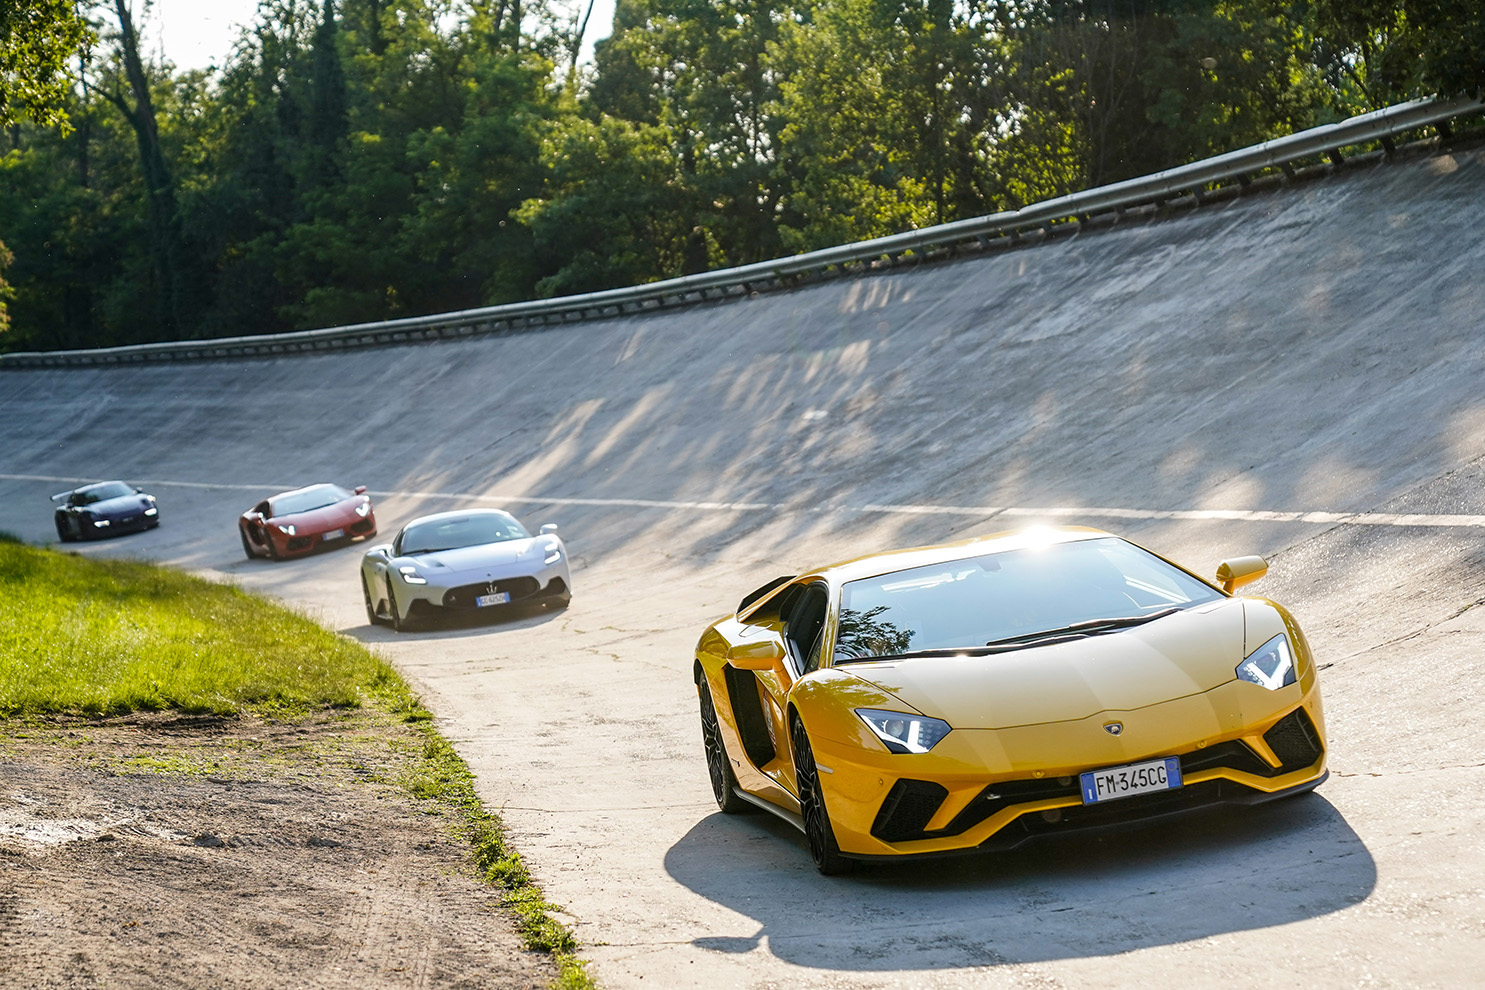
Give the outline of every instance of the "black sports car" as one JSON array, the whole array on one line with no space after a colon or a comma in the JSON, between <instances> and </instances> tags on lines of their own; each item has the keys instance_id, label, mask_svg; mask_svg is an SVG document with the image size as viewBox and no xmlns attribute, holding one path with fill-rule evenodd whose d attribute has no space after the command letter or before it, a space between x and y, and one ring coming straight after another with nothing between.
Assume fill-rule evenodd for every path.
<instances>
[{"instance_id":1,"label":"black sports car","mask_svg":"<svg viewBox=\"0 0 1485 990\"><path fill-rule=\"evenodd\" d=\"M153 528L159 525L159 514L156 498L120 481L110 481L90 485L51 496L52 501L62 503L55 511L55 525L59 539L65 542Z\"/></svg>"}]
</instances>

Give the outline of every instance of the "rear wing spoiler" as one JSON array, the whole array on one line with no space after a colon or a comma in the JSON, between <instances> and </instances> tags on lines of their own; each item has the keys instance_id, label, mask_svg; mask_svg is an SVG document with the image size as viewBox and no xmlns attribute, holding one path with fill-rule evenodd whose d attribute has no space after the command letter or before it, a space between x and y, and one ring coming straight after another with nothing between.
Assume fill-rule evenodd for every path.
<instances>
[{"instance_id":1,"label":"rear wing spoiler","mask_svg":"<svg viewBox=\"0 0 1485 990\"><path fill-rule=\"evenodd\" d=\"M65 498L73 493L73 489L55 494L49 497L51 501L56 501Z\"/></svg>"}]
</instances>

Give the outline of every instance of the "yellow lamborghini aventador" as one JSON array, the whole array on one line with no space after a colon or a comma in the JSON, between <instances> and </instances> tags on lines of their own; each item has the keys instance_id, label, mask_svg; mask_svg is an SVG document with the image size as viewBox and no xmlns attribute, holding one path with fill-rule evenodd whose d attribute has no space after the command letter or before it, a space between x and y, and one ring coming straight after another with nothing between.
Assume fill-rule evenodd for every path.
<instances>
[{"instance_id":1,"label":"yellow lamborghini aventador","mask_svg":"<svg viewBox=\"0 0 1485 990\"><path fill-rule=\"evenodd\" d=\"M735 614L709 626L698 643L695 668L706 760L718 806L730 814L755 804L799 826L822 873L841 873L853 860L1011 848L1034 837L1128 824L1225 803L1253 803L1308 791L1324 780L1326 743L1316 669L1304 636L1285 608L1263 598L1231 595L1268 569L1259 556L1223 561L1213 584L1123 539L1088 528L1014 532L950 545L877 554L774 581L744 598Z\"/></svg>"}]
</instances>

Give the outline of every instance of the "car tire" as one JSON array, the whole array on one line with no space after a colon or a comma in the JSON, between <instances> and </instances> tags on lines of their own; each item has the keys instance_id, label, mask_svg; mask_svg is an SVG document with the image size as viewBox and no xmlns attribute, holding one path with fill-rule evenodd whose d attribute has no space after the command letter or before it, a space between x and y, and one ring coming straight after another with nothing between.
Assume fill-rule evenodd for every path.
<instances>
[{"instance_id":1,"label":"car tire","mask_svg":"<svg viewBox=\"0 0 1485 990\"><path fill-rule=\"evenodd\" d=\"M76 538L74 534L70 531L63 517L56 517L54 520L57 533L61 542L73 542Z\"/></svg>"},{"instance_id":2,"label":"car tire","mask_svg":"<svg viewBox=\"0 0 1485 990\"><path fill-rule=\"evenodd\" d=\"M265 539L267 555L268 558L276 561L281 559L275 543L272 536L265 527Z\"/></svg>"},{"instance_id":3,"label":"car tire","mask_svg":"<svg viewBox=\"0 0 1485 990\"><path fill-rule=\"evenodd\" d=\"M240 528L239 533L242 546L247 559L254 560L259 556L252 546L245 531Z\"/></svg>"},{"instance_id":4,"label":"car tire","mask_svg":"<svg viewBox=\"0 0 1485 990\"><path fill-rule=\"evenodd\" d=\"M390 578L387 582L387 601L390 624L395 632L400 633L410 630L410 623L400 615L393 593Z\"/></svg>"},{"instance_id":5,"label":"car tire","mask_svg":"<svg viewBox=\"0 0 1485 990\"><path fill-rule=\"evenodd\" d=\"M361 583L368 622L372 626L382 625L384 621L378 614L376 608L376 604L372 599L364 573L361 576Z\"/></svg>"},{"instance_id":6,"label":"car tire","mask_svg":"<svg viewBox=\"0 0 1485 990\"><path fill-rule=\"evenodd\" d=\"M807 841L812 859L820 873L833 876L849 873L854 863L840 854L823 800L809 738L801 720L797 716L792 720L791 735L796 779Z\"/></svg>"},{"instance_id":7,"label":"car tire","mask_svg":"<svg viewBox=\"0 0 1485 990\"><path fill-rule=\"evenodd\" d=\"M738 814L750 809L750 805L737 795L738 782L723 744L712 696L704 674L699 684L700 715L704 750L714 797L721 812L725 814Z\"/></svg>"}]
</instances>

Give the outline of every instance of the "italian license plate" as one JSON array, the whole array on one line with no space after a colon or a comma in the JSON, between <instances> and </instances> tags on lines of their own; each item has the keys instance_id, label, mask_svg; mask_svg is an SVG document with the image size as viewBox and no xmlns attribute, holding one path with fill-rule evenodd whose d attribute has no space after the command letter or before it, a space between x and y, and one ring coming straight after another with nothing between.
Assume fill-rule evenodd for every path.
<instances>
[{"instance_id":1,"label":"italian license plate","mask_svg":"<svg viewBox=\"0 0 1485 990\"><path fill-rule=\"evenodd\" d=\"M476 606L480 607L507 604L510 600L510 594L506 592L500 592L478 596L475 600Z\"/></svg>"},{"instance_id":2,"label":"italian license plate","mask_svg":"<svg viewBox=\"0 0 1485 990\"><path fill-rule=\"evenodd\" d=\"M324 533L322 539L327 541L340 538L345 535L344 529L335 529Z\"/></svg>"},{"instance_id":3,"label":"italian license plate","mask_svg":"<svg viewBox=\"0 0 1485 990\"><path fill-rule=\"evenodd\" d=\"M1080 777L1082 800L1085 805L1104 802L1145 793L1180 788L1182 784L1179 758L1172 757L1083 773Z\"/></svg>"}]
</instances>

